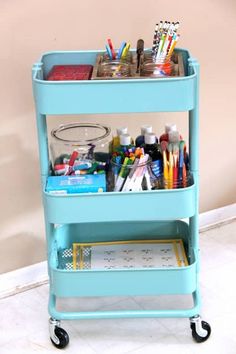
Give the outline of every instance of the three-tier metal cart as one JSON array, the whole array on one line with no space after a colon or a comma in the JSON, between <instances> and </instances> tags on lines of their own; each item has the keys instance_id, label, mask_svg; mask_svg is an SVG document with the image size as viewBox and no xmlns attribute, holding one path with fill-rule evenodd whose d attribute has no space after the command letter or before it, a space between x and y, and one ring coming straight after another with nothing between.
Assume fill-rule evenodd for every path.
<instances>
[{"instance_id":1,"label":"three-tier metal cart","mask_svg":"<svg viewBox=\"0 0 236 354\"><path fill-rule=\"evenodd\" d=\"M189 317L193 338L198 342L205 341L210 335L211 330L209 324L200 319L200 301L198 277L199 271L198 200L199 196L198 165L199 105L198 101L199 81L199 63L192 58L187 50L177 49L182 54L185 76L156 79L151 78L111 80L61 81L45 81L46 76L54 65L65 64L95 64L98 51L61 51L45 53L33 66L32 75L36 112L41 172L42 192L45 218L47 245L48 269L50 285L49 301L50 327L50 337L54 345L59 348L63 348L69 343L69 336L60 324L61 320L97 319L130 317L134 318L147 317ZM179 189L169 189L135 192L110 192L91 194L52 195L45 191L47 178L50 174L50 160L49 156L46 118L55 119L52 115L95 114L145 112L165 112L188 111L190 164L190 172L194 181L191 186ZM63 248L70 247L73 242L92 242L143 239L144 235L149 239L182 238L188 259L188 266L174 268L99 270L64 270L59 267L58 251ZM58 297L85 297L97 296L158 295L164 294L191 294L193 299L193 307L182 310L162 310L118 311L62 312L57 310L56 303ZM141 205L145 206L140 214Z\"/></svg>"}]
</instances>

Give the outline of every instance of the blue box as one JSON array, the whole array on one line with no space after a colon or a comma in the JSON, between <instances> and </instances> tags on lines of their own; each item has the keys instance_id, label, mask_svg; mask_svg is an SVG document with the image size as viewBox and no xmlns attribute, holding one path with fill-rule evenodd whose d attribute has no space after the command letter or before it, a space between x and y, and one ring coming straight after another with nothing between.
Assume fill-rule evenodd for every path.
<instances>
[{"instance_id":1,"label":"blue box","mask_svg":"<svg viewBox=\"0 0 236 354\"><path fill-rule=\"evenodd\" d=\"M95 175L69 176L52 176L48 177L46 187L46 192L53 194L64 194L85 193L89 193L106 192L106 179L105 174L97 174Z\"/></svg>"}]
</instances>

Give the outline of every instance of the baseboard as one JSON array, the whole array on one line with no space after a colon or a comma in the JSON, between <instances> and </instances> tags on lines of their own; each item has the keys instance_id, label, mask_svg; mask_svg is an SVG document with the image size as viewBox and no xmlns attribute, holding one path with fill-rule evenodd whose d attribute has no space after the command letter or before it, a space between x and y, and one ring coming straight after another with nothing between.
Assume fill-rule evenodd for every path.
<instances>
[{"instance_id":1,"label":"baseboard","mask_svg":"<svg viewBox=\"0 0 236 354\"><path fill-rule=\"evenodd\" d=\"M0 299L9 296L14 295L20 292L28 290L35 287L39 286L48 282L47 267L47 262L45 261L39 263L22 268L6 273L0 274Z\"/></svg>"},{"instance_id":2,"label":"baseboard","mask_svg":"<svg viewBox=\"0 0 236 354\"><path fill-rule=\"evenodd\" d=\"M6 273L0 275L0 298L2 298L13 295L20 292L28 290L35 287L39 286L48 282L47 267L47 262L46 261L22 268ZM220 208L216 209L203 213L199 214L199 224L200 232L203 232L211 228L216 227L224 223L227 223L235 219L236 219L236 203Z\"/></svg>"},{"instance_id":3,"label":"baseboard","mask_svg":"<svg viewBox=\"0 0 236 354\"><path fill-rule=\"evenodd\" d=\"M227 223L236 219L236 203L227 206L212 210L199 214L199 228L200 232L203 232L211 228L217 227L222 224Z\"/></svg>"}]
</instances>

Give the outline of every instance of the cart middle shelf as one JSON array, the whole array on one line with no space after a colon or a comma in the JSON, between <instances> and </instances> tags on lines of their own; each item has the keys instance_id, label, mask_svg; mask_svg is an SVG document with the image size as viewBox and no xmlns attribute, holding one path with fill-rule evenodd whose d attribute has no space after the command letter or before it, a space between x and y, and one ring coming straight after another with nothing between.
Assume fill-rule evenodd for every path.
<instances>
[{"instance_id":1,"label":"cart middle shelf","mask_svg":"<svg viewBox=\"0 0 236 354\"><path fill-rule=\"evenodd\" d=\"M91 222L102 222L138 220L171 220L191 217L197 213L196 195L197 191L197 185L193 177L193 184L189 187L177 189L169 189L135 192L115 192L93 193L58 195L51 194L44 191L43 196L45 211L49 223L61 224Z\"/></svg>"}]
</instances>

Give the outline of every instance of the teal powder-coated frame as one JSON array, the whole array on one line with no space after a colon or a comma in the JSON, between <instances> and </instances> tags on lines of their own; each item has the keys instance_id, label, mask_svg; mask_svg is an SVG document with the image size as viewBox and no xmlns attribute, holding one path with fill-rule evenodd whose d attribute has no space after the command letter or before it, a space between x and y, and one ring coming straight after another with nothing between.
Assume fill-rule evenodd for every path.
<instances>
[{"instance_id":1,"label":"teal powder-coated frame","mask_svg":"<svg viewBox=\"0 0 236 354\"><path fill-rule=\"evenodd\" d=\"M53 65L86 63L94 65L98 53L103 51L61 51L45 53L33 66L32 77L36 112L43 200L45 217L49 277L50 283L49 312L52 317L58 320L71 319L90 319L136 317L190 317L200 314L200 301L198 277L199 272L198 215L199 184L198 179L199 94L199 63L184 49L177 49L183 56L186 76L158 79L138 79L82 81L45 81L46 77ZM61 114L98 114L140 112L164 112L187 111L189 119L189 134L190 168L194 183L189 187L183 189L120 193L113 192L97 194L67 195L51 195L45 192L45 184L50 171L46 117ZM89 242L144 239L173 238L183 238L189 262L189 266L167 269L159 268L155 269L115 270L84 270L72 271L59 269L57 254L59 249L71 246L72 242ZM56 301L58 297L69 297L94 296L156 295L167 294L191 294L193 299L193 308L178 310L168 309L164 310L63 312L57 310ZM185 217L189 222L178 221ZM140 214L140 204L145 206Z\"/></svg>"}]
</instances>

